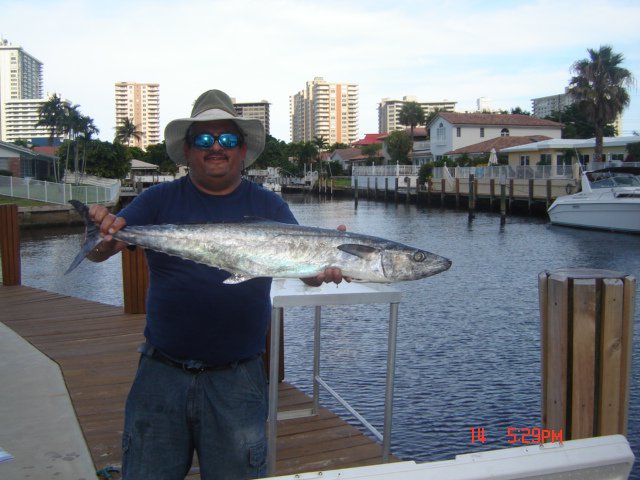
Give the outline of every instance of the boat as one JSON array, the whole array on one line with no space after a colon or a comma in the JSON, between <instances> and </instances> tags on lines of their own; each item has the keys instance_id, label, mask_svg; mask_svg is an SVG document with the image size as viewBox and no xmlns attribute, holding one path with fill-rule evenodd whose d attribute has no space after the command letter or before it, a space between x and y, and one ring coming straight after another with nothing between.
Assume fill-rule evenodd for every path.
<instances>
[{"instance_id":1,"label":"boat","mask_svg":"<svg viewBox=\"0 0 640 480\"><path fill-rule=\"evenodd\" d=\"M602 169L589 171L581 171L581 192L558 197L547 210L551 224L574 227L632 233L640 233L640 167L611 167Z\"/></svg>"}]
</instances>

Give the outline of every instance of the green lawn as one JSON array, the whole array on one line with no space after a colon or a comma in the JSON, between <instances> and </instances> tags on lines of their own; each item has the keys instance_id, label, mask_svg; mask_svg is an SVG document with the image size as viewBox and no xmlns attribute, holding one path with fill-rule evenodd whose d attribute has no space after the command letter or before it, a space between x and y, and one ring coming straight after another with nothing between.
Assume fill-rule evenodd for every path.
<instances>
[{"instance_id":1,"label":"green lawn","mask_svg":"<svg viewBox=\"0 0 640 480\"><path fill-rule=\"evenodd\" d=\"M0 195L0 205L5 204L17 204L19 207L24 206L38 206L51 205L48 203L39 201L7 196Z\"/></svg>"}]
</instances>

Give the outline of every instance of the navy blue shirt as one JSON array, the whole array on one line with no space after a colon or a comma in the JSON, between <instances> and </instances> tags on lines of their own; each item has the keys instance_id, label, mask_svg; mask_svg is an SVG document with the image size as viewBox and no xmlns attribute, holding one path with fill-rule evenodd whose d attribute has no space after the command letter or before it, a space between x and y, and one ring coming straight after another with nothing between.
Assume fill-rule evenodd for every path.
<instances>
[{"instance_id":1,"label":"navy blue shirt","mask_svg":"<svg viewBox=\"0 0 640 480\"><path fill-rule=\"evenodd\" d=\"M150 272L145 336L150 343L167 355L184 360L199 360L211 365L220 365L254 356L264 351L266 334L270 319L270 278L258 278L232 285L221 283L230 275L224 271L147 249L146 254ZM287 204L277 195L252 182L243 180L238 188L229 195L207 195L196 188L187 176L178 180L159 184L146 190L118 214L126 219L128 225L198 223L241 220L248 215L287 223L297 223Z\"/></svg>"}]
</instances>

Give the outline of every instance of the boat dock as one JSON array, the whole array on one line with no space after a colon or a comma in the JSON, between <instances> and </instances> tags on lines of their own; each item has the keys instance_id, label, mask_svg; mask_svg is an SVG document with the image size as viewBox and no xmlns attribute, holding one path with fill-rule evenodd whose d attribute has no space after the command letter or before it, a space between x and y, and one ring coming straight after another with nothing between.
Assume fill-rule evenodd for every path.
<instances>
[{"instance_id":1,"label":"boat dock","mask_svg":"<svg viewBox=\"0 0 640 480\"><path fill-rule=\"evenodd\" d=\"M0 286L0 323L14 331L29 344L59 366L69 398L96 471L114 468L119 470L121 462L121 437L126 396L135 374L138 356L136 348L143 340L144 314L126 314L121 307L107 305L18 285L14 286ZM319 415L278 421L277 454L277 475L378 464L381 460L381 446L325 408L321 408ZM0 398L6 418L2 418L3 430L10 433L9 425L36 413L22 410L34 406L34 397L22 403L17 393L28 387L42 395L37 409L53 422L59 413L46 383L34 386L25 380L29 373L29 364L14 368L8 350L3 348L0 352L3 386ZM42 458L39 466L50 469L53 460L46 452L56 452L56 446L73 434L73 424L63 430L45 430L47 436L29 440L0 435L0 446L16 458L0 466L0 475L4 478L24 478L2 476L2 468L20 465L21 460ZM311 407L311 399L292 385L282 381L279 385L279 411L296 410ZM200 478L196 462L187 479ZM43 452L33 452L33 444ZM113 479L119 478L118 473L111 473ZM8 394L14 400L7 404ZM41 478L33 473L31 478Z\"/></svg>"}]
</instances>

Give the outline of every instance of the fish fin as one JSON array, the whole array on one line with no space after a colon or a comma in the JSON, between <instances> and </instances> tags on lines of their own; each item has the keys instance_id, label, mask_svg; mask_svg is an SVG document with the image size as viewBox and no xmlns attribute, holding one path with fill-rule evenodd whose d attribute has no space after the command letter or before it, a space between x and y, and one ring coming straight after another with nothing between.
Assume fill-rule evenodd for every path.
<instances>
[{"instance_id":1,"label":"fish fin","mask_svg":"<svg viewBox=\"0 0 640 480\"><path fill-rule=\"evenodd\" d=\"M85 239L80 251L76 256L71 264L65 273L65 275L73 271L92 250L102 241L102 237L100 236L98 227L89 217L89 208L81 202L76 200L70 200L69 203L73 206L83 219L86 228Z\"/></svg>"},{"instance_id":2,"label":"fish fin","mask_svg":"<svg viewBox=\"0 0 640 480\"><path fill-rule=\"evenodd\" d=\"M337 248L342 251L359 257L363 259L379 251L377 248L365 245L357 244L340 244Z\"/></svg>"}]
</instances>

